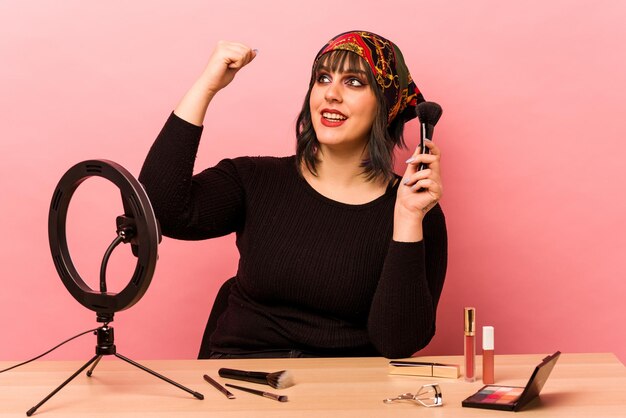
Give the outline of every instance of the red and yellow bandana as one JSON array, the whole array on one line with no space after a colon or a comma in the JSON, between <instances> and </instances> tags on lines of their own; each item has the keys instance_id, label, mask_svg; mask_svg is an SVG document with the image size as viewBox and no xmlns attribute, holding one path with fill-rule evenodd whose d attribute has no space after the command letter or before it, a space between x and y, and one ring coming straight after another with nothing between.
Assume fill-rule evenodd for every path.
<instances>
[{"instance_id":1,"label":"red and yellow bandana","mask_svg":"<svg viewBox=\"0 0 626 418\"><path fill-rule=\"evenodd\" d=\"M368 64L378 85L386 100L388 107L388 121L389 125L396 117L401 117L405 122L416 117L416 105L424 100L422 94L412 79L401 52L397 46L390 41L374 33L363 31L351 31L339 35L330 40L317 54L315 62L326 53L337 50L347 50L355 53L364 59Z\"/></svg>"}]
</instances>

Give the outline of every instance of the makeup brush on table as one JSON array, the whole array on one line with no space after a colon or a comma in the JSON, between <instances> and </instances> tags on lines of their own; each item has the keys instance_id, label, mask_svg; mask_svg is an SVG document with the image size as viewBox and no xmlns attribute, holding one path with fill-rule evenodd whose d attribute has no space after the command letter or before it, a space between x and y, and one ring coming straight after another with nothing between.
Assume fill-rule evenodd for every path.
<instances>
[{"instance_id":1,"label":"makeup brush on table","mask_svg":"<svg viewBox=\"0 0 626 418\"><path fill-rule=\"evenodd\" d=\"M275 400L281 402L288 402L288 397L284 395L280 395L255 389L230 384L226 383L226 386L230 387L250 393L267 398Z\"/></svg>"},{"instance_id":2,"label":"makeup brush on table","mask_svg":"<svg viewBox=\"0 0 626 418\"><path fill-rule=\"evenodd\" d=\"M268 385L276 389L283 389L294 385L293 377L289 371L285 370L270 373L266 372L252 371L248 371L225 368L219 368L218 373L221 377L250 382Z\"/></svg>"}]
</instances>

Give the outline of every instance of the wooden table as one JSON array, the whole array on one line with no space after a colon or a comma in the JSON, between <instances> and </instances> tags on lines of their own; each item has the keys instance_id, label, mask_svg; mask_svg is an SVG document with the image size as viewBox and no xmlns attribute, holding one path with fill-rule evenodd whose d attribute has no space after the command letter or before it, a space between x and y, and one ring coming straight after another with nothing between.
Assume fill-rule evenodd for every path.
<instances>
[{"instance_id":1,"label":"wooden table","mask_svg":"<svg viewBox=\"0 0 626 418\"><path fill-rule=\"evenodd\" d=\"M112 356L107 356L98 365L92 377L81 374L38 409L33 416L50 417L316 417L489 417L510 416L515 412L461 408L461 401L481 388L480 373L476 382L467 384L462 378L452 379L387 375L388 360L383 358L273 359L144 361L140 363L205 396L205 400L199 400L182 390ZM559 359L538 400L522 411L523 416L544 417L626 417L626 369L613 354L564 354ZM0 375L0 417L21 417L85 363L86 361L37 361ZM223 384L229 381L219 377L216 370L221 367L266 371L291 370L297 384L289 389L277 390L251 383L231 381L236 384L263 389L289 396L289 402L282 403L234 390L237 399L230 400L203 380L205 372ZM496 355L496 384L524 386L536 365L549 353L532 355ZM408 402L386 404L381 400L406 392L415 392L422 384L440 383L443 396L444 407L427 408ZM420 357L420 361L462 364L462 356ZM10 366L10 362L0 362L0 370ZM480 371L480 355L477 360Z\"/></svg>"}]
</instances>

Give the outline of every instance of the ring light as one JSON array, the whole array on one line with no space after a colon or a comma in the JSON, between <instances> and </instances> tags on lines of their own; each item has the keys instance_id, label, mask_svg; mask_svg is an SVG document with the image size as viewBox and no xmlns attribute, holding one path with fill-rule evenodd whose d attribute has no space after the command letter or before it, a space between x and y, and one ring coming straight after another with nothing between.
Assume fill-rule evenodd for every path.
<instances>
[{"instance_id":1,"label":"ring light","mask_svg":"<svg viewBox=\"0 0 626 418\"><path fill-rule=\"evenodd\" d=\"M56 269L65 286L75 299L85 307L96 312L98 322L105 323L94 331L97 337L96 354L70 377L45 398L25 413L30 417L46 402L67 384L88 367L87 376L91 376L103 356L112 355L165 381L191 394L198 399L204 399L203 395L184 386L118 353L114 340L114 329L108 325L113 321L114 313L131 307L144 295L151 281L157 261L157 248L161 238L157 221L148 198L141 184L125 169L116 163L106 160L89 160L77 164L68 170L60 180L54 192L50 208L48 227L50 248ZM70 257L67 242L66 229L67 213L70 201L78 186L84 181L93 176L102 177L112 182L120 189L125 213L116 219L117 236L105 253L100 272L100 289L96 292L88 286L78 273ZM106 292L106 266L113 249L122 242L131 244L132 252L137 258L136 268L131 279L124 289L118 293Z\"/></svg>"},{"instance_id":2,"label":"ring light","mask_svg":"<svg viewBox=\"0 0 626 418\"><path fill-rule=\"evenodd\" d=\"M109 317L115 312L124 310L135 304L145 293L153 276L158 256L157 249L160 239L159 227L149 200L141 184L123 167L111 161L105 160L89 160L74 165L61 178L54 192L50 207L48 229L50 247L55 267L63 283L72 296L86 308ZM128 284L118 293L106 292L106 285L102 286L102 276L100 292L92 290L80 276L70 257L67 241L66 230L67 213L70 201L78 186L84 181L93 176L101 177L113 182L120 190L125 214L117 218L117 222L119 242L131 243L133 253L137 258L136 268Z\"/></svg>"}]
</instances>

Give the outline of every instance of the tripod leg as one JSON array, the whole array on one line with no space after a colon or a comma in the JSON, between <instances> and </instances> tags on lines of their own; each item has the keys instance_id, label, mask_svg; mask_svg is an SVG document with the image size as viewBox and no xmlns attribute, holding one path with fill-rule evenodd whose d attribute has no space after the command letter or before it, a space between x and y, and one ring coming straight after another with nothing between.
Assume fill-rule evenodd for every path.
<instances>
[{"instance_id":1,"label":"tripod leg","mask_svg":"<svg viewBox=\"0 0 626 418\"><path fill-rule=\"evenodd\" d=\"M202 400L204 397L201 393L195 392L168 378L140 364L130 359L125 357L118 353L116 353L115 356L153 375L191 394L198 399Z\"/></svg>"},{"instance_id":2,"label":"tripod leg","mask_svg":"<svg viewBox=\"0 0 626 418\"><path fill-rule=\"evenodd\" d=\"M36 410L53 396L85 369L91 364L98 359L99 355L96 355L78 370L69 378L59 386L39 403L26 412L26 416L31 416Z\"/></svg>"},{"instance_id":3,"label":"tripod leg","mask_svg":"<svg viewBox=\"0 0 626 418\"><path fill-rule=\"evenodd\" d=\"M86 375L90 378L93 372L93 371L98 364L102 357L100 354L93 364L91 368L87 371Z\"/></svg>"}]
</instances>

